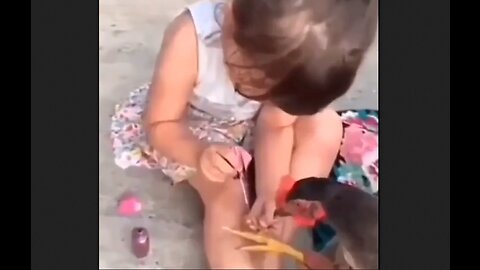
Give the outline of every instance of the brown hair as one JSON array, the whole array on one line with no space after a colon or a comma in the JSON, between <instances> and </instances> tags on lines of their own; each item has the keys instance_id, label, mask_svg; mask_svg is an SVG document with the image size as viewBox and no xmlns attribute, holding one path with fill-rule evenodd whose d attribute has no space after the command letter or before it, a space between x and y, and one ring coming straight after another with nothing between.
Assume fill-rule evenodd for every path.
<instances>
[{"instance_id":1,"label":"brown hair","mask_svg":"<svg viewBox=\"0 0 480 270\"><path fill-rule=\"evenodd\" d=\"M264 79L275 83L268 85L269 92L253 99L269 100L288 113L296 115L310 115L318 112L347 91L351 85L364 55L374 38L377 25L377 0L233 0L232 11L234 24L233 37L243 56L247 57L254 65L250 67L260 70L264 75Z\"/></svg>"}]
</instances>

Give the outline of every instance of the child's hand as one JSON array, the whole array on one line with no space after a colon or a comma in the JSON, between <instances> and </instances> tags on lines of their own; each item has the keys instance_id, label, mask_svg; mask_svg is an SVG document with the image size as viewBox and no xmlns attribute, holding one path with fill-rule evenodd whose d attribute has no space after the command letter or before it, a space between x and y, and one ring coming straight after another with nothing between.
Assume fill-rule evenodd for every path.
<instances>
[{"instance_id":1,"label":"child's hand","mask_svg":"<svg viewBox=\"0 0 480 270\"><path fill-rule=\"evenodd\" d=\"M271 229L275 224L277 220L275 218L276 202L274 196L259 196L254 203L250 212L247 217L246 222L250 229L255 231L262 230Z\"/></svg>"},{"instance_id":2,"label":"child's hand","mask_svg":"<svg viewBox=\"0 0 480 270\"><path fill-rule=\"evenodd\" d=\"M200 155L199 160L199 169L202 174L209 180L215 182L224 182L237 176L238 172L236 168L240 165L238 165L238 159L235 154L232 146L225 145L221 144L211 144L204 149Z\"/></svg>"}]
</instances>

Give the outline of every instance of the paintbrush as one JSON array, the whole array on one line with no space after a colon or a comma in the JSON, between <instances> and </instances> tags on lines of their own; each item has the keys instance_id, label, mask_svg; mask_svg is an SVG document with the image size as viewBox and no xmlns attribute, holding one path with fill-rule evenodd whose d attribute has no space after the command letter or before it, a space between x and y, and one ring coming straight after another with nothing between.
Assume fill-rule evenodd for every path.
<instances>
[{"instance_id":1,"label":"paintbrush","mask_svg":"<svg viewBox=\"0 0 480 270\"><path fill-rule=\"evenodd\" d=\"M237 158L239 166L235 166L224 156L218 152L217 153L229 166L237 172L235 176L234 177L235 180L239 180L239 181L241 185L244 201L249 208L251 207L252 201L249 195L250 194L249 189L249 185L246 172L247 170L247 165L244 160L243 155L248 155L250 158L250 154L249 154L244 150L237 146L234 146L233 149L236 158Z\"/></svg>"}]
</instances>

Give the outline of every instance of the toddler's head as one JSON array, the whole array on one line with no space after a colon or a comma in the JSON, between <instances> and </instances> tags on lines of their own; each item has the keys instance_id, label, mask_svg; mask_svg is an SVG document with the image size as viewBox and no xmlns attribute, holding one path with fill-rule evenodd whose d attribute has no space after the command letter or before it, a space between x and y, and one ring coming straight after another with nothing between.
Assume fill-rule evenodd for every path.
<instances>
[{"instance_id":1,"label":"toddler's head","mask_svg":"<svg viewBox=\"0 0 480 270\"><path fill-rule=\"evenodd\" d=\"M259 100L269 100L287 112L296 115L314 114L345 93L351 85L363 57L374 38L377 26L377 0L232 0L227 9L223 24L223 40L226 64L239 92L248 97Z\"/></svg>"}]
</instances>

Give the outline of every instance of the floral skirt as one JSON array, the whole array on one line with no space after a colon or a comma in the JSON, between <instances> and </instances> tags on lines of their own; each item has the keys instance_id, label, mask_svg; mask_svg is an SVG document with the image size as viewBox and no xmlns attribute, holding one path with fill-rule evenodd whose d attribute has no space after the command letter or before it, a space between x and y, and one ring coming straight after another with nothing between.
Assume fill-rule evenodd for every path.
<instances>
[{"instance_id":1,"label":"floral skirt","mask_svg":"<svg viewBox=\"0 0 480 270\"><path fill-rule=\"evenodd\" d=\"M170 178L173 183L177 183L190 177L195 173L194 169L167 158L158 153L148 144L141 120L147 99L148 85L144 85L131 93L128 100L121 104L116 106L111 125L111 136L115 161L118 166L124 169L131 167L141 167L151 169L159 169ZM338 112L344 123L344 134L342 144L334 167L330 175L338 181L352 185L374 194L378 193L378 110L348 110ZM251 151L252 131L254 125L253 121L230 121L217 118L192 106L188 109L187 121L192 134L201 140L241 145L241 146ZM333 231L324 225L319 225L313 232L315 248L321 251L334 235Z\"/></svg>"},{"instance_id":2,"label":"floral skirt","mask_svg":"<svg viewBox=\"0 0 480 270\"><path fill-rule=\"evenodd\" d=\"M195 173L194 169L167 158L157 152L148 144L145 132L142 126L142 117L146 102L149 85L147 84L130 93L129 99L125 102L116 106L114 115L112 117L110 138L112 139L115 164L124 170L130 167L140 167L150 169L158 169L168 176L174 184L187 179ZM190 106L187 113L187 125L194 136L201 140L210 142L234 144L239 145L251 151L251 133L254 125L253 121L232 121L217 118L197 108Z\"/></svg>"}]
</instances>

